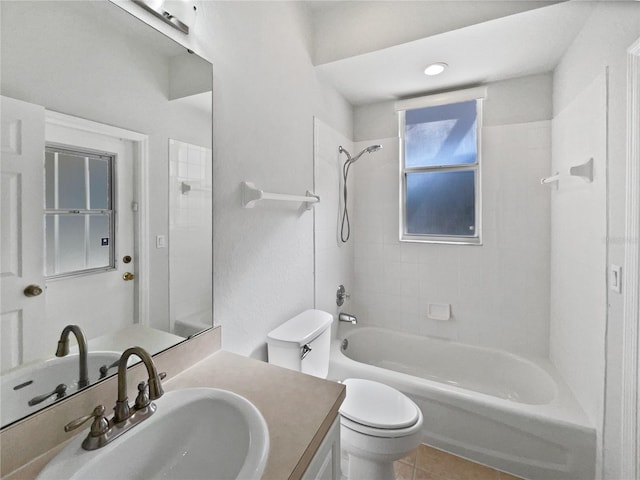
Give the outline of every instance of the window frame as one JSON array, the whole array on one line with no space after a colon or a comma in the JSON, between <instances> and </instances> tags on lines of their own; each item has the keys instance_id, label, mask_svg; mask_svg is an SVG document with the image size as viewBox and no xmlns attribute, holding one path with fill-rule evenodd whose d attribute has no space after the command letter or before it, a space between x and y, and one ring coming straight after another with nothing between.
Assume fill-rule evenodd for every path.
<instances>
[{"instance_id":1,"label":"window frame","mask_svg":"<svg viewBox=\"0 0 640 480\"><path fill-rule=\"evenodd\" d=\"M43 250L45 257L45 267L44 276L47 281L75 277L116 270L116 208L117 202L115 180L117 176L117 155L113 153L95 150L93 149L51 142L45 142L45 152L64 153L87 158L96 158L108 161L108 209L79 209L57 208L47 208L46 201L46 171L44 186L45 190L43 210L43 227L45 231ZM92 215L107 215L109 220L109 260L108 265L63 272L48 275L46 269L47 242L46 227L48 217L73 216L83 216L85 219ZM85 235L85 256L87 247L87 239Z\"/></svg>"},{"instance_id":2,"label":"window frame","mask_svg":"<svg viewBox=\"0 0 640 480\"><path fill-rule=\"evenodd\" d=\"M399 241L404 242L467 245L482 245L482 159L481 148L482 144L483 104L486 97L486 87L479 87L470 89L450 92L396 102L396 110L398 117L399 153ZM473 235L453 235L415 234L407 232L406 203L407 174L414 173L449 172L475 171L475 231ZM459 103L467 101L476 101L476 162L472 164L440 165L433 166L405 167L405 113L409 110Z\"/></svg>"}]
</instances>

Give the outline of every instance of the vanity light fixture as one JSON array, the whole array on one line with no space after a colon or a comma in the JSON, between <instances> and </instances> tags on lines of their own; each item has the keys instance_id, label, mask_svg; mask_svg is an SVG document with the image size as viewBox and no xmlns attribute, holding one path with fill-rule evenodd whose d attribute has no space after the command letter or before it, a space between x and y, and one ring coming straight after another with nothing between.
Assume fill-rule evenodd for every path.
<instances>
[{"instance_id":1,"label":"vanity light fixture","mask_svg":"<svg viewBox=\"0 0 640 480\"><path fill-rule=\"evenodd\" d=\"M424 73L425 75L429 76L433 76L441 74L448 66L446 63L442 62L439 62L431 64L425 68Z\"/></svg>"},{"instance_id":2,"label":"vanity light fixture","mask_svg":"<svg viewBox=\"0 0 640 480\"><path fill-rule=\"evenodd\" d=\"M178 12L172 8L173 13L165 9L164 0L133 0L133 2L162 20L173 27L186 34L189 34L189 26L177 17ZM184 2L173 2L177 5ZM193 7L194 11L196 8L194 5ZM181 6L179 10L183 10Z\"/></svg>"}]
</instances>

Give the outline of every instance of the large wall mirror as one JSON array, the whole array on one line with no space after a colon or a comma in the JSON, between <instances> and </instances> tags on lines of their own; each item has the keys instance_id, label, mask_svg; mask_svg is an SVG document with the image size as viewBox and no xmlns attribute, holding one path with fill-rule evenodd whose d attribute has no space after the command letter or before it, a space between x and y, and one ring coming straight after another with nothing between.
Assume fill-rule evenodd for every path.
<instances>
[{"instance_id":1,"label":"large wall mirror","mask_svg":"<svg viewBox=\"0 0 640 480\"><path fill-rule=\"evenodd\" d=\"M211 105L212 65L109 1L1 1L1 112L2 116L1 227L1 308L0 329L2 380L2 428L116 372L114 365L123 349L137 344L154 354L212 326L212 226L211 163L212 119ZM56 350L61 337L70 339L69 353Z\"/></svg>"}]
</instances>

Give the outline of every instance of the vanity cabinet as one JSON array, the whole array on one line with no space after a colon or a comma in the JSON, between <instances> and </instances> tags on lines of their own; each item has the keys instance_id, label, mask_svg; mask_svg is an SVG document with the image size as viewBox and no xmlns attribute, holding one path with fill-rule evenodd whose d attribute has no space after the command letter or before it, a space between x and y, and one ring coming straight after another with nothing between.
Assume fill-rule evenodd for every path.
<instances>
[{"instance_id":1,"label":"vanity cabinet","mask_svg":"<svg viewBox=\"0 0 640 480\"><path fill-rule=\"evenodd\" d=\"M341 476L340 471L340 424L338 416L334 421L309 465L302 477L302 480L340 480Z\"/></svg>"}]
</instances>

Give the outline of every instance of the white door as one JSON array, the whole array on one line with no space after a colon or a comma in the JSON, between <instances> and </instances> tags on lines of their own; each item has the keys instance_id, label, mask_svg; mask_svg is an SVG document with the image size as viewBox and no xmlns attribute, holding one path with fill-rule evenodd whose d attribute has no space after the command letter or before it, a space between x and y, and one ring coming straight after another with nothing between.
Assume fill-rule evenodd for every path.
<instances>
[{"instance_id":1,"label":"white door","mask_svg":"<svg viewBox=\"0 0 640 480\"><path fill-rule=\"evenodd\" d=\"M46 131L47 144L53 143L80 149L98 151L115 155L115 162L113 171L115 224L115 235L107 239L107 242L115 242L115 269L98 271L87 275L73 275L47 280L47 293L46 304L48 323L60 330L68 323L80 324L88 338L93 338L131 325L136 322L134 311L135 303L137 263L134 253L134 146L133 142L108 135L47 122ZM132 273L133 278L129 280L124 278Z\"/></svg>"},{"instance_id":2,"label":"white door","mask_svg":"<svg viewBox=\"0 0 640 480\"><path fill-rule=\"evenodd\" d=\"M44 321L45 297L43 271L43 193L42 184L44 152L45 111L43 107L2 96L0 100L1 120L1 223L0 227L1 245L0 277L1 287L0 335L2 371L38 357L37 353L41 348L37 332ZM34 284L30 297L25 294L25 289ZM35 338L35 342L24 342L29 337ZM38 296L37 288L44 291Z\"/></svg>"}]
</instances>

